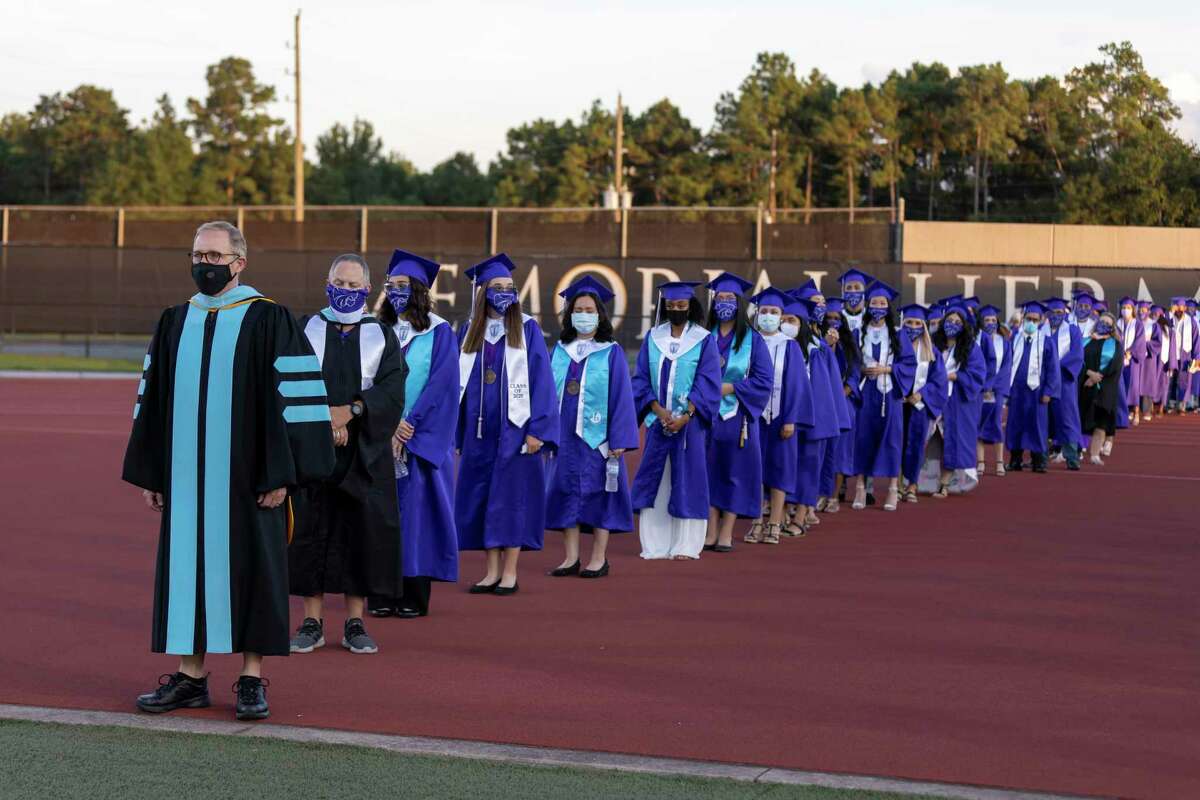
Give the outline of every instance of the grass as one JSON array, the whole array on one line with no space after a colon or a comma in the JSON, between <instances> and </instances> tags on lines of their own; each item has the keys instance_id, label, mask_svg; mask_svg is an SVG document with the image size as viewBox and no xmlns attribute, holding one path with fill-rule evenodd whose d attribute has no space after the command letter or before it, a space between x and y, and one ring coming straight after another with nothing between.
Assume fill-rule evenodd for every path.
<instances>
[{"instance_id":1,"label":"grass","mask_svg":"<svg viewBox=\"0 0 1200 800\"><path fill-rule=\"evenodd\" d=\"M4 765L0 797L39 797L137 800L141 798L331 798L486 798L490 800L554 798L589 800L600 798L651 798L701 800L741 800L746 797L773 800L900 800L895 794L637 774L597 770L539 767L460 759L403 755L377 749L231 736L163 732L117 727L96 727L0 720L0 748Z\"/></svg>"},{"instance_id":2,"label":"grass","mask_svg":"<svg viewBox=\"0 0 1200 800\"><path fill-rule=\"evenodd\" d=\"M72 356L16 354L10 353L0 353L0 370L92 372L141 372L142 361L122 359L93 358Z\"/></svg>"}]
</instances>

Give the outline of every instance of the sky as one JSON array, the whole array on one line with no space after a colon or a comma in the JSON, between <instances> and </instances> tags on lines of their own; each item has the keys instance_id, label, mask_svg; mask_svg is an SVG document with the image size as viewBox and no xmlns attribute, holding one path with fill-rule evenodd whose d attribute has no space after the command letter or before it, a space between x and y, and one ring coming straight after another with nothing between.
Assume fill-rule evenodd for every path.
<instances>
[{"instance_id":1,"label":"sky","mask_svg":"<svg viewBox=\"0 0 1200 800\"><path fill-rule=\"evenodd\" d=\"M317 136L336 121L371 120L386 146L426 170L460 149L475 154L483 167L503 149L507 129L537 118L576 119L595 98L614 108L618 91L634 113L667 96L701 129L709 130L720 93L735 90L761 51L787 52L802 74L818 67L841 86L877 81L914 61L940 61L952 67L1001 61L1014 78L1058 74L1098 58L1099 45L1128 39L1142 55L1149 71L1165 82L1184 115L1177 127L1186 138L1200 142L1200 62L1194 57L1200 36L1200 12L1194 3L1164 0L1145 3L1061 0L991 2L924 0L902 2L730 0L537 1L533 0L372 2L344 0L304 8L302 15L303 136L311 159ZM296 2L211 0L191 5L160 1L79 2L40 0L4 14L0 30L0 113L28 111L41 96L89 82L112 89L135 123L153 114L155 99L165 91L180 108L188 97L204 97L204 67L232 54L250 59L260 80L276 86L279 98L272 112L292 124L291 39Z\"/></svg>"}]
</instances>

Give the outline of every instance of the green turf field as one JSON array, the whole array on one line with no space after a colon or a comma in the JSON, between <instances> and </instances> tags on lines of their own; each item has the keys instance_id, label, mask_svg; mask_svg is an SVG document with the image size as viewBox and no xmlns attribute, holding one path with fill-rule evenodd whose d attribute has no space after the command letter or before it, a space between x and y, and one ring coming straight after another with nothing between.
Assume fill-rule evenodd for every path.
<instances>
[{"instance_id":1,"label":"green turf field","mask_svg":"<svg viewBox=\"0 0 1200 800\"><path fill-rule=\"evenodd\" d=\"M882 800L916 796L749 783L728 780L680 778L580 769L534 767L461 759L401 755L375 749L228 736L159 732L128 728L79 726L0 720L0 797L116 799L229 798L463 798L495 800L548 798L578 800L597 798L675 798L693 800L741 800L746 797L773 800Z\"/></svg>"},{"instance_id":2,"label":"green turf field","mask_svg":"<svg viewBox=\"0 0 1200 800\"><path fill-rule=\"evenodd\" d=\"M0 353L0 370L44 371L95 372L141 372L142 361L50 355L35 355Z\"/></svg>"}]
</instances>

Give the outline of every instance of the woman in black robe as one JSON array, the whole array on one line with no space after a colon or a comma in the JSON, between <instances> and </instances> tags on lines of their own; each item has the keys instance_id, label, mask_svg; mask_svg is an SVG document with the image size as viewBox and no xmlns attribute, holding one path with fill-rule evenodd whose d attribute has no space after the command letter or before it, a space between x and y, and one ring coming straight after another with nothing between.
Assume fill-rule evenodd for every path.
<instances>
[{"instance_id":1,"label":"woman in black robe","mask_svg":"<svg viewBox=\"0 0 1200 800\"><path fill-rule=\"evenodd\" d=\"M1116 321L1112 314L1106 312L1100 316L1084 349L1083 380L1079 382L1079 405L1083 431L1090 433L1090 462L1102 466L1101 449L1105 440L1115 432L1119 382L1124 362L1124 354L1122 344L1114 334Z\"/></svg>"}]
</instances>

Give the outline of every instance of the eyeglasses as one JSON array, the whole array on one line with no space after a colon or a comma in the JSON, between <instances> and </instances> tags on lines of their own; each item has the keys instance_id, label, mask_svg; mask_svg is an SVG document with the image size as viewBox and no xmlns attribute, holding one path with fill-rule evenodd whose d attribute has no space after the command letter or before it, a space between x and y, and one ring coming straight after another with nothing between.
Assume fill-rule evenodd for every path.
<instances>
[{"instance_id":1,"label":"eyeglasses","mask_svg":"<svg viewBox=\"0 0 1200 800\"><path fill-rule=\"evenodd\" d=\"M200 263L205 263L213 265L221 264L221 259L231 257L236 261L242 255L235 253L222 253L214 251L189 251L188 255L190 260L193 264Z\"/></svg>"}]
</instances>

